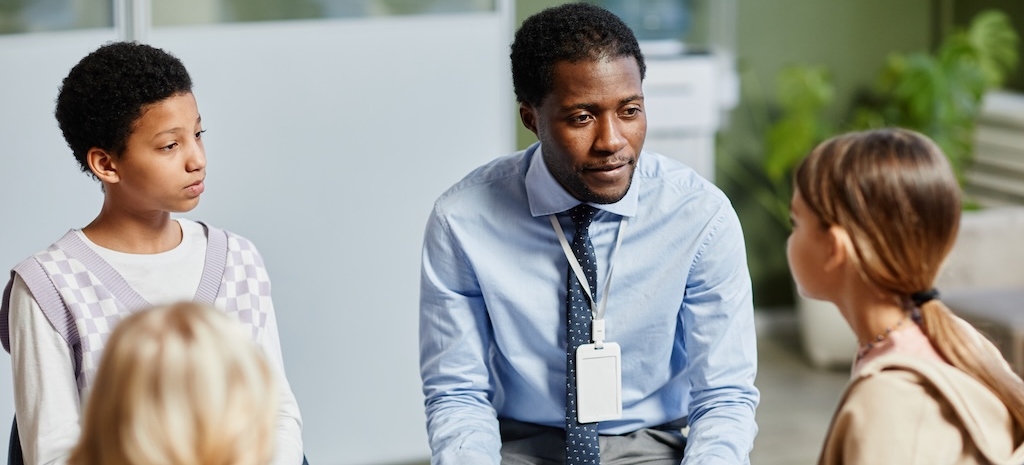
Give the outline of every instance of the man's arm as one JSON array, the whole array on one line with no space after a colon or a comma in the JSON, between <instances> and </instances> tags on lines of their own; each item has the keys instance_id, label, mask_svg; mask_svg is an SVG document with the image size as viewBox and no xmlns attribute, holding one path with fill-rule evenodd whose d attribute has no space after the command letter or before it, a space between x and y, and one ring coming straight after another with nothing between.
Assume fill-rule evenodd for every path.
<instances>
[{"instance_id":1,"label":"man's arm","mask_svg":"<svg viewBox=\"0 0 1024 465\"><path fill-rule=\"evenodd\" d=\"M681 316L684 327L684 345L688 357L687 376L691 383L691 397L689 419L690 428L683 464L736 464L749 463L749 456L757 430L755 419L755 409L759 401L759 392L753 385L756 374L756 345L750 281L742 233L738 219L729 202L723 202L721 209L704 230L704 238L689 275Z\"/></svg>"},{"instance_id":2,"label":"man's arm","mask_svg":"<svg viewBox=\"0 0 1024 465\"><path fill-rule=\"evenodd\" d=\"M490 401L493 391L492 381L486 361L492 335L484 302L470 265L454 241L450 231L435 211L427 222L422 259L420 305L420 361L425 401L428 433L434 465L499 464L501 441L495 412Z\"/></svg>"},{"instance_id":3,"label":"man's arm","mask_svg":"<svg viewBox=\"0 0 1024 465\"><path fill-rule=\"evenodd\" d=\"M63 464L80 437L80 416L81 408L71 351L66 342L45 316L25 283L19 276L15 276L11 292L9 320L15 409L22 448L25 463L40 464Z\"/></svg>"}]
</instances>

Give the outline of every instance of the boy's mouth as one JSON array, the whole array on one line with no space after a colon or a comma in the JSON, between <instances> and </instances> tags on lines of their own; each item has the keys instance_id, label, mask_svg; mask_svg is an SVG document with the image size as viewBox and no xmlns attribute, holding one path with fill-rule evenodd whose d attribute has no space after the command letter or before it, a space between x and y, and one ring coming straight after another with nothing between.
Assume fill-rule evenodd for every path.
<instances>
[{"instance_id":1,"label":"boy's mouth","mask_svg":"<svg viewBox=\"0 0 1024 465\"><path fill-rule=\"evenodd\" d=\"M189 185L185 188L189 193L197 196L203 193L205 189L204 180L199 180Z\"/></svg>"}]
</instances>

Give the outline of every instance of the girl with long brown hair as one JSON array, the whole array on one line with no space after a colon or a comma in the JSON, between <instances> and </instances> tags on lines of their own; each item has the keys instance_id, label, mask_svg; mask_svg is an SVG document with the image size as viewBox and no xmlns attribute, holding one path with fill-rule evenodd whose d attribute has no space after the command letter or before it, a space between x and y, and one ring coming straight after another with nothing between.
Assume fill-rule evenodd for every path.
<instances>
[{"instance_id":1,"label":"girl with long brown hair","mask_svg":"<svg viewBox=\"0 0 1024 465\"><path fill-rule=\"evenodd\" d=\"M947 160L936 144L924 135L908 130L893 128L843 134L821 143L796 169L791 213L793 230L786 248L791 270L802 296L834 302L859 340L852 378L836 411L820 457L819 464L1024 464L1024 383L1010 369L995 347L969 324L954 315L943 303L933 283L957 235L961 210L960 188Z\"/></svg>"}]
</instances>

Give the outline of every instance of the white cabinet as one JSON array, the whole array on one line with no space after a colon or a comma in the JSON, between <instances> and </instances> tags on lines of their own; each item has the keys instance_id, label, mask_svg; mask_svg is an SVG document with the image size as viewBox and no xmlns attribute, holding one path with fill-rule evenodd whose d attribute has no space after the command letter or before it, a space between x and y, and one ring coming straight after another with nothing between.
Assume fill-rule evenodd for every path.
<instances>
[{"instance_id":1,"label":"white cabinet","mask_svg":"<svg viewBox=\"0 0 1024 465\"><path fill-rule=\"evenodd\" d=\"M715 134L721 126L723 112L735 105L736 83L735 73L720 56L708 53L665 56L646 56L647 71L644 86L645 105L648 119L648 131L644 149L674 158L690 166L707 179L714 181Z\"/></svg>"}]
</instances>

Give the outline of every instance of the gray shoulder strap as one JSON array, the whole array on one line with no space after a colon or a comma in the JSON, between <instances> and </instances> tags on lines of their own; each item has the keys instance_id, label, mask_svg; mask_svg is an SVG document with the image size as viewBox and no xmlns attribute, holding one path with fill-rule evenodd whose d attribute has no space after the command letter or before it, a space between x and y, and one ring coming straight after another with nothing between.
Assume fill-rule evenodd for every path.
<instances>
[{"instance_id":1,"label":"gray shoulder strap","mask_svg":"<svg viewBox=\"0 0 1024 465\"><path fill-rule=\"evenodd\" d=\"M223 281L227 257L227 237L225 231L216 228L199 221L206 231L207 239L207 246L204 269L200 284L193 300L213 305L215 301Z\"/></svg>"},{"instance_id":2,"label":"gray shoulder strap","mask_svg":"<svg viewBox=\"0 0 1024 465\"><path fill-rule=\"evenodd\" d=\"M46 317L71 348L79 343L77 330L73 316L66 310L66 306L53 283L48 276L39 262L33 256L21 262L12 269L10 278L4 291L2 305L0 309L0 339L6 352L10 352L9 314L10 308L10 297L14 281L16 275L20 276L25 282L36 301Z\"/></svg>"}]
</instances>

